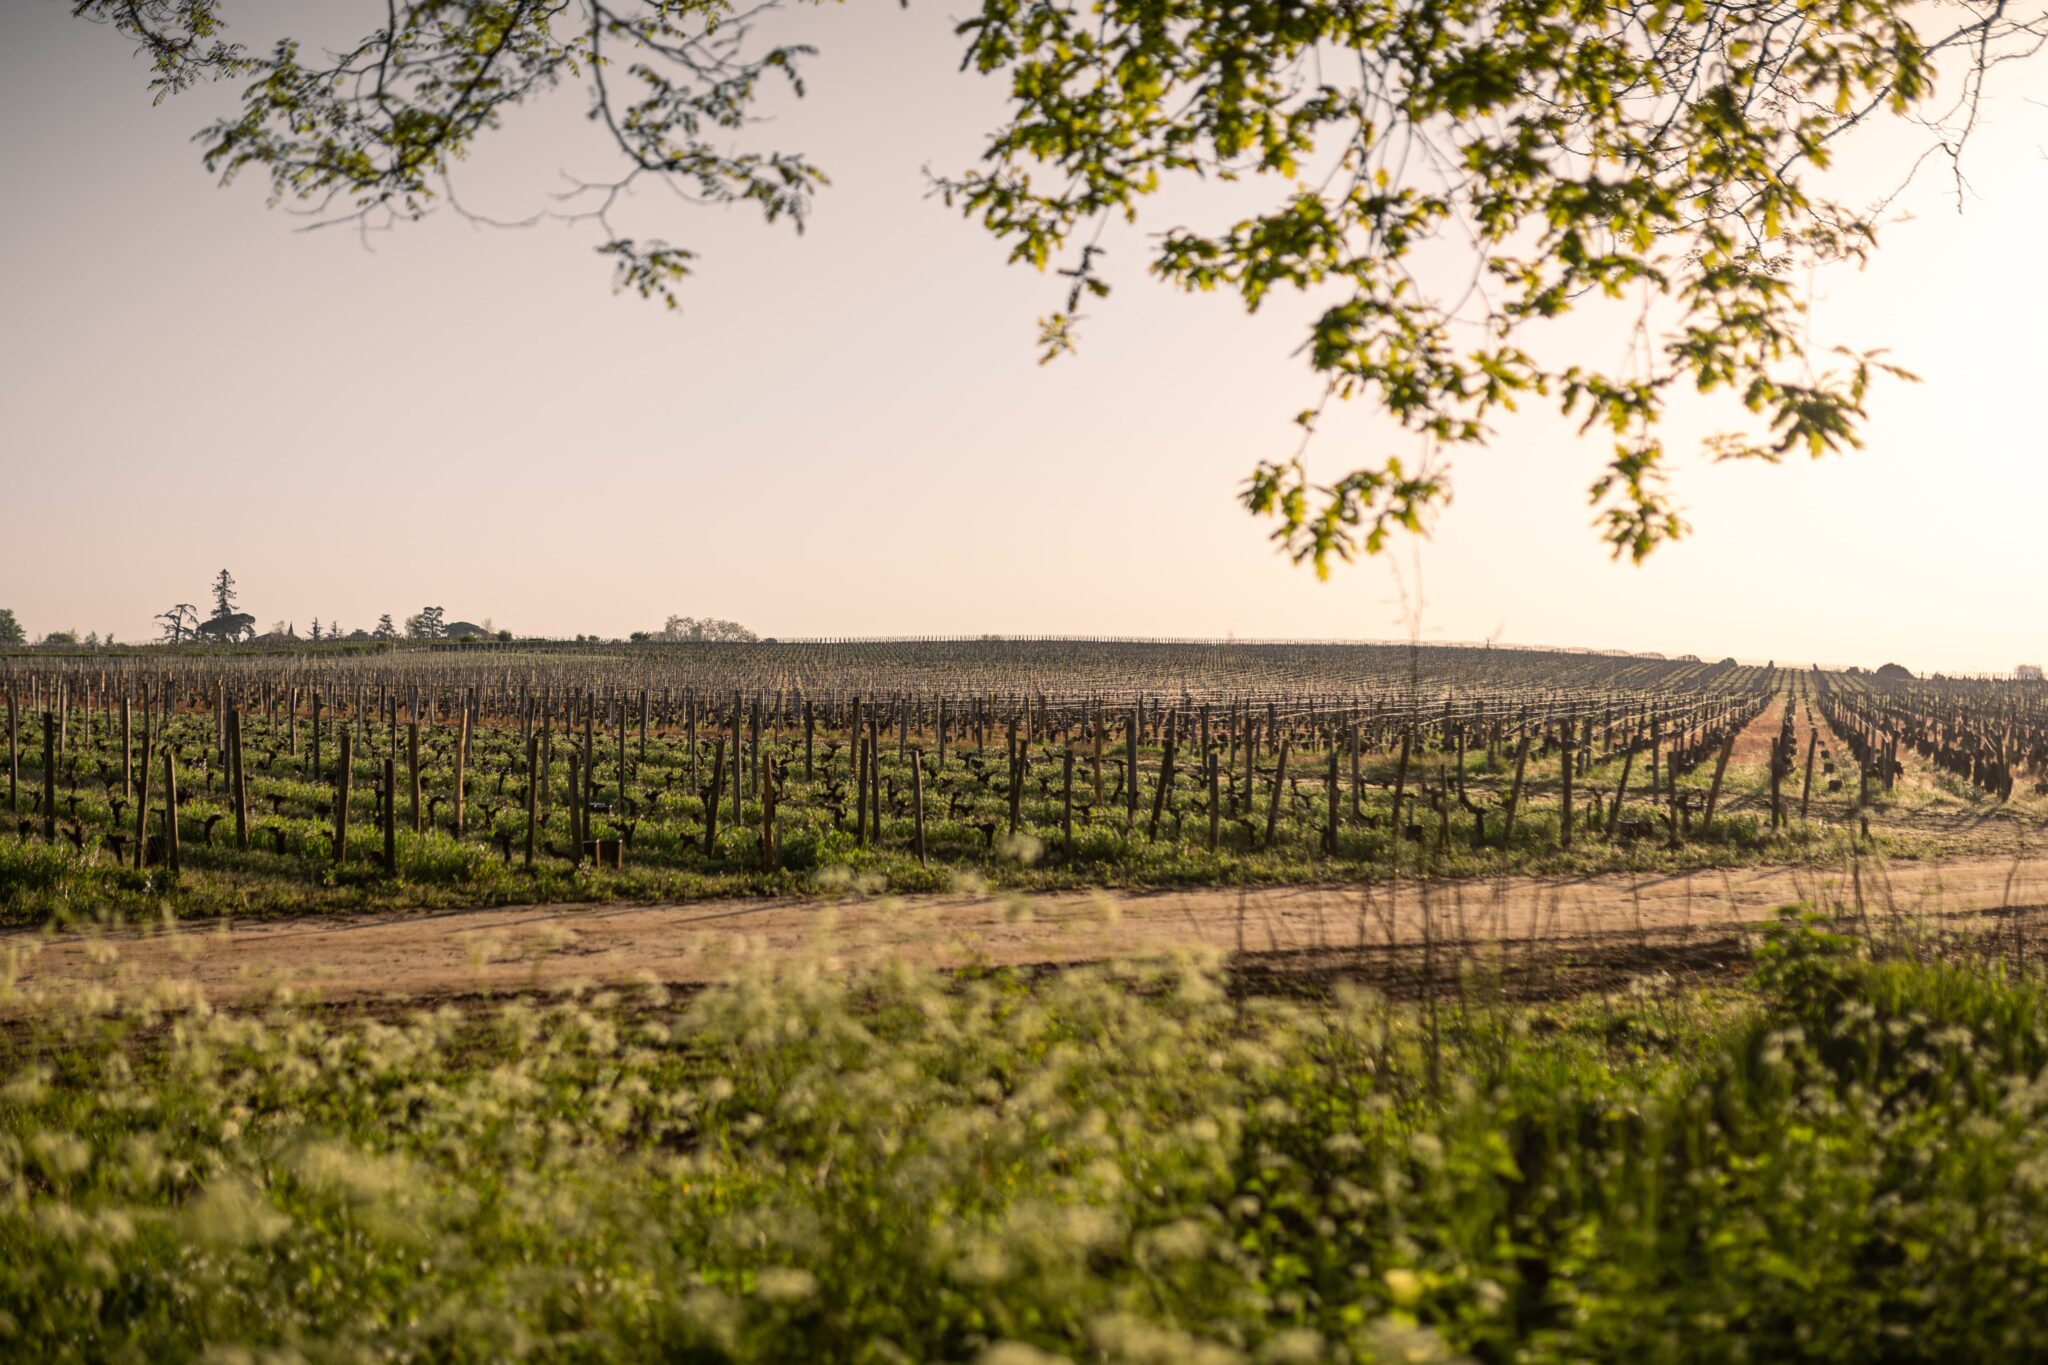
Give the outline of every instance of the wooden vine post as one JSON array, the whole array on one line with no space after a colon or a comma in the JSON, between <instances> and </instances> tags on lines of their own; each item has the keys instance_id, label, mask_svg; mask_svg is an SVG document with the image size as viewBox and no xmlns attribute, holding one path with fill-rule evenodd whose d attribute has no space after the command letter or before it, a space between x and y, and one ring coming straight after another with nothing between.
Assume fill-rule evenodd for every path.
<instances>
[{"instance_id":1,"label":"wooden vine post","mask_svg":"<svg viewBox=\"0 0 2048 1365\"><path fill-rule=\"evenodd\" d=\"M147 833L146 823L149 804L150 775L152 764L146 726L136 810L133 864L137 870L144 868Z\"/></svg>"},{"instance_id":2,"label":"wooden vine post","mask_svg":"<svg viewBox=\"0 0 2048 1365\"><path fill-rule=\"evenodd\" d=\"M1208 820L1207 847L1209 852L1214 853L1217 849L1220 831L1220 775L1221 767L1216 753L1212 751L1207 754Z\"/></svg>"},{"instance_id":3,"label":"wooden vine post","mask_svg":"<svg viewBox=\"0 0 2048 1365\"><path fill-rule=\"evenodd\" d=\"M1102 770L1103 766L1106 724L1102 719L1098 710L1095 717L1092 736L1092 762L1091 767L1094 803L1094 807L1101 807L1104 798Z\"/></svg>"},{"instance_id":4,"label":"wooden vine post","mask_svg":"<svg viewBox=\"0 0 2048 1365\"><path fill-rule=\"evenodd\" d=\"M1804 771L1800 801L1800 818L1803 823L1808 817L1810 798L1817 745L1818 732L1816 728L1810 732L1809 746Z\"/></svg>"},{"instance_id":5,"label":"wooden vine post","mask_svg":"<svg viewBox=\"0 0 2048 1365\"><path fill-rule=\"evenodd\" d=\"M1650 762L1649 793L1653 806L1661 790L1661 719L1653 715L1650 722Z\"/></svg>"},{"instance_id":6,"label":"wooden vine post","mask_svg":"<svg viewBox=\"0 0 2048 1365\"><path fill-rule=\"evenodd\" d=\"M244 852L248 851L247 791L244 764L244 750L241 708L237 705L230 709L227 720L229 734L232 801L235 818L237 850Z\"/></svg>"},{"instance_id":7,"label":"wooden vine post","mask_svg":"<svg viewBox=\"0 0 2048 1365\"><path fill-rule=\"evenodd\" d=\"M1278 810L1285 781L1287 763L1291 740L1291 735L1283 735L1280 740L1276 757L1276 771L1270 792L1265 829L1264 846L1270 850L1276 835Z\"/></svg>"},{"instance_id":8,"label":"wooden vine post","mask_svg":"<svg viewBox=\"0 0 2048 1365\"><path fill-rule=\"evenodd\" d=\"M1064 746L1062 788L1062 829L1064 849L1067 856L1071 859L1074 849L1072 821L1073 811L1073 783L1075 762L1073 744L1070 738Z\"/></svg>"},{"instance_id":9,"label":"wooden vine post","mask_svg":"<svg viewBox=\"0 0 2048 1365\"><path fill-rule=\"evenodd\" d=\"M1324 833L1323 845L1325 853L1334 857L1337 851L1337 840L1339 821L1339 791L1340 757L1337 747L1333 743L1328 756L1326 787L1327 823Z\"/></svg>"},{"instance_id":10,"label":"wooden vine post","mask_svg":"<svg viewBox=\"0 0 2048 1365\"><path fill-rule=\"evenodd\" d=\"M927 863L926 844L923 769L923 756L921 748L910 750L914 827L914 851L921 867Z\"/></svg>"},{"instance_id":11,"label":"wooden vine post","mask_svg":"<svg viewBox=\"0 0 2048 1365\"><path fill-rule=\"evenodd\" d=\"M1366 818L1366 795L1363 782L1358 781L1358 722L1353 721L1342 729L1346 736L1346 743L1352 752L1352 819L1359 822Z\"/></svg>"},{"instance_id":12,"label":"wooden vine post","mask_svg":"<svg viewBox=\"0 0 2048 1365\"><path fill-rule=\"evenodd\" d=\"M1564 721L1561 770L1561 801L1559 834L1560 848L1565 851L1571 848L1573 811L1572 804L1576 746L1576 721L1569 717Z\"/></svg>"},{"instance_id":13,"label":"wooden vine post","mask_svg":"<svg viewBox=\"0 0 2048 1365\"><path fill-rule=\"evenodd\" d=\"M536 854L539 822L538 817L539 776L537 769L540 747L540 737L536 734L529 736L527 744L527 777L525 797L526 831L524 855L524 865L529 871L533 868Z\"/></svg>"},{"instance_id":14,"label":"wooden vine post","mask_svg":"<svg viewBox=\"0 0 2048 1365\"><path fill-rule=\"evenodd\" d=\"M1007 732L1009 756L1008 832L1015 836L1020 826L1023 788L1025 778L1024 745L1020 738L1018 719L1013 716L1009 722Z\"/></svg>"},{"instance_id":15,"label":"wooden vine post","mask_svg":"<svg viewBox=\"0 0 2048 1365\"><path fill-rule=\"evenodd\" d=\"M1402 741L1397 764L1396 779L1390 816L1390 850L1397 857L1403 825L1401 811L1412 750L1414 732L1412 725L1403 727Z\"/></svg>"},{"instance_id":16,"label":"wooden vine post","mask_svg":"<svg viewBox=\"0 0 2048 1365\"><path fill-rule=\"evenodd\" d=\"M583 855L587 814L587 800L581 789L581 758L573 744L567 747L567 796L570 818L570 858L573 865L580 865ZM711 819L716 818L714 809Z\"/></svg>"},{"instance_id":17,"label":"wooden vine post","mask_svg":"<svg viewBox=\"0 0 2048 1365\"><path fill-rule=\"evenodd\" d=\"M699 758L697 732L697 716L694 696L690 695L686 690L685 706L686 716L686 751L688 767L688 778L694 790L699 780Z\"/></svg>"},{"instance_id":18,"label":"wooden vine post","mask_svg":"<svg viewBox=\"0 0 2048 1365\"><path fill-rule=\"evenodd\" d=\"M870 709L868 713L868 765L862 769L862 782L868 783L868 836L875 843L883 842L883 738L881 734L881 723Z\"/></svg>"},{"instance_id":19,"label":"wooden vine post","mask_svg":"<svg viewBox=\"0 0 2048 1365\"><path fill-rule=\"evenodd\" d=\"M1605 835L1611 840L1616 836L1635 755L1635 745L1632 740L1625 746L1623 767L1618 780L1615 795L1606 825Z\"/></svg>"},{"instance_id":20,"label":"wooden vine post","mask_svg":"<svg viewBox=\"0 0 2048 1365\"><path fill-rule=\"evenodd\" d=\"M1127 728L1127 829L1134 829L1138 811L1139 793L1139 752L1141 717L1140 709L1133 706Z\"/></svg>"},{"instance_id":21,"label":"wooden vine post","mask_svg":"<svg viewBox=\"0 0 2048 1365\"><path fill-rule=\"evenodd\" d=\"M57 734L56 718L52 712L45 711L43 724L42 819L43 839L53 841L56 833L56 768Z\"/></svg>"},{"instance_id":22,"label":"wooden vine post","mask_svg":"<svg viewBox=\"0 0 2048 1365\"><path fill-rule=\"evenodd\" d=\"M163 745L164 779L166 797L165 818L165 850L168 867L174 873L181 871L181 854L179 836L178 807L179 802L175 758L172 746L167 742Z\"/></svg>"},{"instance_id":23,"label":"wooden vine post","mask_svg":"<svg viewBox=\"0 0 2048 1365\"><path fill-rule=\"evenodd\" d=\"M1161 776L1156 788L1147 833L1148 840L1156 840L1158 827L1162 812L1166 809L1169 793L1173 784L1176 747L1176 715L1170 713L1167 719L1164 739Z\"/></svg>"},{"instance_id":24,"label":"wooden vine post","mask_svg":"<svg viewBox=\"0 0 2048 1365\"><path fill-rule=\"evenodd\" d=\"M1720 749L1703 814L1701 833L1703 838L1709 833L1716 808L1726 768L1730 760L1739 729L1731 720L1731 728Z\"/></svg>"},{"instance_id":25,"label":"wooden vine post","mask_svg":"<svg viewBox=\"0 0 2048 1365\"><path fill-rule=\"evenodd\" d=\"M717 740L714 753L713 778L705 800L705 848L707 857L716 857L718 810L722 789L725 766L725 744L722 736ZM571 774L573 783L574 768L572 763Z\"/></svg>"},{"instance_id":26,"label":"wooden vine post","mask_svg":"<svg viewBox=\"0 0 2048 1365\"><path fill-rule=\"evenodd\" d=\"M396 835L396 758L387 752L383 760L382 800L381 805L384 868L387 876L395 879L398 874Z\"/></svg>"},{"instance_id":27,"label":"wooden vine post","mask_svg":"<svg viewBox=\"0 0 2048 1365\"><path fill-rule=\"evenodd\" d=\"M865 758L860 746L863 734L862 721L862 697L856 693L851 699L851 718L848 741L849 759L849 776L857 787L863 786L865 779Z\"/></svg>"},{"instance_id":28,"label":"wooden vine post","mask_svg":"<svg viewBox=\"0 0 2048 1365\"><path fill-rule=\"evenodd\" d=\"M408 740L407 744L409 775L410 807L410 818L413 833L420 834L424 831L421 770L419 751L419 725L416 713L408 724Z\"/></svg>"},{"instance_id":29,"label":"wooden vine post","mask_svg":"<svg viewBox=\"0 0 2048 1365\"><path fill-rule=\"evenodd\" d=\"M1789 774L1796 751L1796 740L1791 729L1791 712L1788 704L1783 724L1772 745L1768 774L1770 786L1771 827L1774 832L1782 827L1784 820L1782 787L1784 777Z\"/></svg>"},{"instance_id":30,"label":"wooden vine post","mask_svg":"<svg viewBox=\"0 0 2048 1365\"><path fill-rule=\"evenodd\" d=\"M470 716L466 701L461 704L454 760L453 819L453 834L458 839L462 838L465 831L466 765L470 734Z\"/></svg>"},{"instance_id":31,"label":"wooden vine post","mask_svg":"<svg viewBox=\"0 0 2048 1365\"><path fill-rule=\"evenodd\" d=\"M736 826L744 819L742 809L745 785L748 779L748 770L743 742L743 704L740 692L736 688L731 725L731 753L732 797L734 808L733 818Z\"/></svg>"},{"instance_id":32,"label":"wooden vine post","mask_svg":"<svg viewBox=\"0 0 2048 1365\"><path fill-rule=\"evenodd\" d=\"M352 794L352 727L341 726L338 738L338 765L336 783L334 842L334 858L337 866L343 865L346 859L349 807Z\"/></svg>"},{"instance_id":33,"label":"wooden vine post","mask_svg":"<svg viewBox=\"0 0 2048 1365\"><path fill-rule=\"evenodd\" d=\"M853 739L852 776L855 787L856 804L855 821L856 847L865 848L867 840L867 803L868 787L867 774L868 768L866 735L856 727Z\"/></svg>"},{"instance_id":34,"label":"wooden vine post","mask_svg":"<svg viewBox=\"0 0 2048 1365\"><path fill-rule=\"evenodd\" d=\"M1511 850L1513 833L1519 809L1529 745L1529 734L1525 729L1518 740L1515 768L1505 812L1502 835L1502 848L1504 854Z\"/></svg>"},{"instance_id":35,"label":"wooden vine post","mask_svg":"<svg viewBox=\"0 0 2048 1365\"><path fill-rule=\"evenodd\" d=\"M595 726L597 699L594 691L583 699L583 732L578 770L580 786L579 819L587 835L589 805L595 801L597 793L596 771Z\"/></svg>"}]
</instances>

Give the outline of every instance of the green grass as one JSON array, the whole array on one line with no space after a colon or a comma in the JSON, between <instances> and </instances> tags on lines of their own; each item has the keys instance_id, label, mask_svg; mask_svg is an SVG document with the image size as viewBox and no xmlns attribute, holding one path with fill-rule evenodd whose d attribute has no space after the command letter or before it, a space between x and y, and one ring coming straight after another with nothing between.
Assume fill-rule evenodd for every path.
<instances>
[{"instance_id":1,"label":"green grass","mask_svg":"<svg viewBox=\"0 0 2048 1365\"><path fill-rule=\"evenodd\" d=\"M1237 998L1213 961L1093 968L1025 981L997 972L942 978L898 966L847 977L810 962L675 999L657 986L507 1001L473 1009L335 1011L287 1001L236 1014L211 1011L170 983L143 999L77 989L9 996L0 1106L0 1341L17 1358L758 1360L1191 1361L1941 1360L2038 1358L2048 1347L2048 991L1980 970L1871 960L1819 929L1790 921L1767 939L1745 984L1512 1008L1477 978L1420 1013L1347 986L1326 999Z\"/></svg>"}]
</instances>

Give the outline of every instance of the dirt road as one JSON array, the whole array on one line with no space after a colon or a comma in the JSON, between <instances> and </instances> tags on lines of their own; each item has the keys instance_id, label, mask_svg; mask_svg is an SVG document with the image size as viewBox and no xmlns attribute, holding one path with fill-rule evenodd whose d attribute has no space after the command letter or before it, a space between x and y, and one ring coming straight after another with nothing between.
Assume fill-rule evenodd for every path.
<instances>
[{"instance_id":1,"label":"dirt road","mask_svg":"<svg viewBox=\"0 0 2048 1365\"><path fill-rule=\"evenodd\" d=\"M819 953L844 966L896 956L936 966L1064 964L1198 946L1265 954L1420 943L1426 923L1438 943L1667 939L1765 919L1794 900L1862 908L1874 919L1896 914L1955 913L2048 904L2048 862L1998 858L1836 869L1758 869L1633 878L1628 875L1419 884L1015 897L927 897L839 902L767 900L650 906L548 906L189 927L171 935L20 932L0 937L0 965L26 987L187 977L218 1002L246 999L287 984L331 1000L394 997L430 999L638 977L685 985L715 980L751 956L794 961Z\"/></svg>"}]
</instances>

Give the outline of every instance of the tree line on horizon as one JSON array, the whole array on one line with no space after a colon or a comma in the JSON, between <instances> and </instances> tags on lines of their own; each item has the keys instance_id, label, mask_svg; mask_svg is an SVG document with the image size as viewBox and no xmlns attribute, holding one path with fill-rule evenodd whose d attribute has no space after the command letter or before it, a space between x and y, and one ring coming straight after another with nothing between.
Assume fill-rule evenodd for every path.
<instances>
[{"instance_id":1,"label":"tree line on horizon","mask_svg":"<svg viewBox=\"0 0 2048 1365\"><path fill-rule=\"evenodd\" d=\"M260 643L368 643L480 639L513 640L513 632L497 628L488 616L481 623L448 619L444 606L426 605L397 625L391 613L382 613L374 628L347 630L337 621L312 618L308 635L301 636L294 621L276 620L265 633L256 631L254 614L240 610L236 580L225 567L212 580L209 589L213 614L202 619L195 603L179 602L154 617L160 633L152 643L170 645ZM672 613L659 631L633 631L628 638L632 642L755 642L761 637L738 622L715 617L696 618ZM118 643L113 633L52 630L34 644L112 646ZM13 609L0 608L0 646L26 646L32 642ZM577 634L576 641L600 641L601 636Z\"/></svg>"}]
</instances>

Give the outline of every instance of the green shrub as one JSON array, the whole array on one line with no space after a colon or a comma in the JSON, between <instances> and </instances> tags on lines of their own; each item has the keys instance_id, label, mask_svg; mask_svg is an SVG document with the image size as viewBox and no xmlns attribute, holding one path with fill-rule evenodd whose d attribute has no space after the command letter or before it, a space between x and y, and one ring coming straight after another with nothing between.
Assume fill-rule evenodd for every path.
<instances>
[{"instance_id":1,"label":"green shrub","mask_svg":"<svg viewBox=\"0 0 2048 1365\"><path fill-rule=\"evenodd\" d=\"M514 1000L473 1010L213 1012L168 982L144 997L76 988L4 999L15 1025L0 1081L0 1338L21 1358L297 1354L311 1358L809 1360L1431 1360L1932 1360L2037 1358L2048 1349L2048 994L1976 971L1865 961L1848 941L1793 920L1763 947L1753 993L1731 996L1641 994L1521 1012L1460 996L1436 1023L1353 988L1325 1000L1235 999L1215 963L1089 968L1027 982L996 971L945 979L896 965L850 978L813 963L756 968L682 1003L656 988Z\"/></svg>"}]
</instances>

